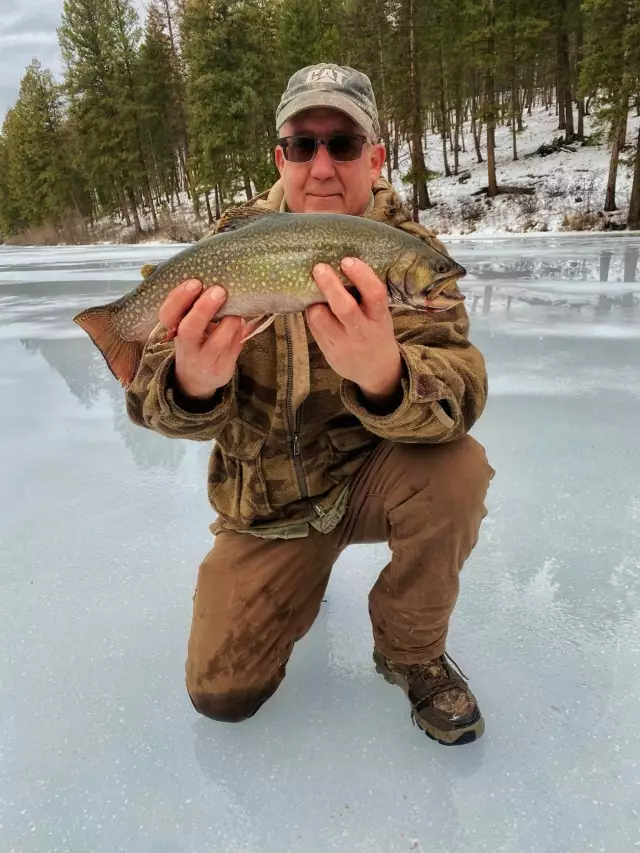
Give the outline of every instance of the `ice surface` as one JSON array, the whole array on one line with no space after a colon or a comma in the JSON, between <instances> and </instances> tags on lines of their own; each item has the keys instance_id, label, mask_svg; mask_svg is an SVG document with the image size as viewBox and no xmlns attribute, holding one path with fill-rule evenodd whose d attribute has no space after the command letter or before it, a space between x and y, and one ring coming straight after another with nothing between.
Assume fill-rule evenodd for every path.
<instances>
[{"instance_id":1,"label":"ice surface","mask_svg":"<svg viewBox=\"0 0 640 853\"><path fill-rule=\"evenodd\" d=\"M70 319L79 308L115 297L135 283L140 264L169 257L179 246L0 250L0 850L7 853L176 853L289 853L434 851L536 853L627 853L640 847L640 463L640 312L636 274L640 239L592 236L449 241L470 274L464 283L472 319L472 337L487 356L491 399L475 431L496 470L479 544L465 568L448 646L480 699L488 731L478 743L457 749L440 748L411 725L406 697L375 674L366 596L388 554L385 546L354 546L338 561L318 622L294 651L286 680L255 718L235 727L198 718L184 689L184 664L196 567L210 545L205 480L208 447L164 438L131 425L123 411L122 392L94 347Z\"/></svg>"}]
</instances>

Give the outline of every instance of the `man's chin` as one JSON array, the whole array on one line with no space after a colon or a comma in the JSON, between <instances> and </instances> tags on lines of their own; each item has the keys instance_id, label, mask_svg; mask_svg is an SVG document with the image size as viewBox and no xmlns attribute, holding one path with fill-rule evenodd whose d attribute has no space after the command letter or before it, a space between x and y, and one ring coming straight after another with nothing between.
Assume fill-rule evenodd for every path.
<instances>
[{"instance_id":1,"label":"man's chin","mask_svg":"<svg viewBox=\"0 0 640 853\"><path fill-rule=\"evenodd\" d=\"M341 195L317 196L311 195L306 195L304 204L305 212L344 213L345 209L344 200Z\"/></svg>"}]
</instances>

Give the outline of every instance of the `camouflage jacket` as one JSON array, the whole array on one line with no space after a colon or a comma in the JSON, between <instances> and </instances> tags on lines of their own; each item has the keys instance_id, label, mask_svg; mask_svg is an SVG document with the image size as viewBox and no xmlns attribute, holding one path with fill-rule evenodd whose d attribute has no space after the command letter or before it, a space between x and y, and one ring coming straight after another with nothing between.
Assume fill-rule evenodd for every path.
<instances>
[{"instance_id":1,"label":"camouflage jacket","mask_svg":"<svg viewBox=\"0 0 640 853\"><path fill-rule=\"evenodd\" d=\"M344 510L350 479L380 440L422 443L448 442L465 434L482 414L488 393L484 357L468 340L469 320L463 303L448 311L428 316L403 308L391 308L395 331L404 366L402 402L389 414L377 414L366 405L355 383L341 379L328 365L301 314L283 315L268 329L245 343L233 378L205 408L181 398L174 384L174 344L160 342L165 330L159 325L148 341L138 373L126 394L126 411L134 423L171 437L213 442L208 471L208 497L217 515L211 531L229 528L265 536L307 536L310 525L327 532L337 524ZM430 231L412 222L396 191L382 178L374 185L370 204L363 215L390 223L446 250ZM275 210L286 210L280 181L271 190L247 203Z\"/></svg>"}]
</instances>

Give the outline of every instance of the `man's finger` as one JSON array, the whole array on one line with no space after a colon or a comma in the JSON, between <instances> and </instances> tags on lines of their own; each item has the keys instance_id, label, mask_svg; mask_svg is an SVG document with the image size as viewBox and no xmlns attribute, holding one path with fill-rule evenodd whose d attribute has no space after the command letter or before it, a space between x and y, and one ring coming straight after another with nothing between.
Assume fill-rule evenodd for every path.
<instances>
[{"instance_id":1,"label":"man's finger","mask_svg":"<svg viewBox=\"0 0 640 853\"><path fill-rule=\"evenodd\" d=\"M309 327L314 337L318 343L334 343L339 337L345 333L344 328L334 315L329 307L323 304L314 304L307 309L307 316Z\"/></svg>"},{"instance_id":2,"label":"man's finger","mask_svg":"<svg viewBox=\"0 0 640 853\"><path fill-rule=\"evenodd\" d=\"M161 324L171 330L175 330L182 319L198 297L202 290L202 285L200 281L196 279L189 279L172 289L164 301L160 308L158 318Z\"/></svg>"},{"instance_id":3,"label":"man's finger","mask_svg":"<svg viewBox=\"0 0 640 853\"><path fill-rule=\"evenodd\" d=\"M313 277L318 287L326 298L333 313L344 325L352 327L362 321L362 312L356 300L348 292L336 272L327 264L317 264L313 270Z\"/></svg>"},{"instance_id":4,"label":"man's finger","mask_svg":"<svg viewBox=\"0 0 640 853\"><path fill-rule=\"evenodd\" d=\"M361 295L361 301L360 308L370 320L380 320L388 311L388 292L386 287L371 267L359 259L346 257L342 259L341 266L345 274L354 283Z\"/></svg>"},{"instance_id":5,"label":"man's finger","mask_svg":"<svg viewBox=\"0 0 640 853\"><path fill-rule=\"evenodd\" d=\"M205 336L207 327L226 300L226 292L221 286L214 286L206 290L197 300L178 325L178 336L181 342L189 344L200 344Z\"/></svg>"},{"instance_id":6,"label":"man's finger","mask_svg":"<svg viewBox=\"0 0 640 853\"><path fill-rule=\"evenodd\" d=\"M227 354L232 347L237 336L242 334L242 319L237 316L227 316L222 318L215 328L208 336L203 346L203 356L215 359Z\"/></svg>"}]
</instances>

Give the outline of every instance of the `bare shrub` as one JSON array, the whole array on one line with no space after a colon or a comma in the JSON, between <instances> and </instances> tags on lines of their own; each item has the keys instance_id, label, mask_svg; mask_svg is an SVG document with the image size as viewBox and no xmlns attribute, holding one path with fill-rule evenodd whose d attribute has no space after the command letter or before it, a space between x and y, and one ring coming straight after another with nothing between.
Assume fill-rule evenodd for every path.
<instances>
[{"instance_id":1,"label":"bare shrub","mask_svg":"<svg viewBox=\"0 0 640 853\"><path fill-rule=\"evenodd\" d=\"M18 234L10 236L5 241L7 245L24 246L52 246L59 243L58 233L54 225L46 225L28 228L24 231Z\"/></svg>"},{"instance_id":2,"label":"bare shrub","mask_svg":"<svg viewBox=\"0 0 640 853\"><path fill-rule=\"evenodd\" d=\"M562 224L562 230L569 231L583 231L594 230L599 223L597 215L591 212L580 211L572 213L565 213Z\"/></svg>"},{"instance_id":3,"label":"bare shrub","mask_svg":"<svg viewBox=\"0 0 640 853\"><path fill-rule=\"evenodd\" d=\"M183 215L170 214L167 210L162 212L158 219L158 227L153 233L153 237L171 242L188 243L197 242L210 228L205 220L197 221L190 221Z\"/></svg>"},{"instance_id":4,"label":"bare shrub","mask_svg":"<svg viewBox=\"0 0 640 853\"><path fill-rule=\"evenodd\" d=\"M539 206L539 202L538 197L535 195L526 195L516 196L521 213L526 216L529 217L535 216L538 212Z\"/></svg>"},{"instance_id":5,"label":"bare shrub","mask_svg":"<svg viewBox=\"0 0 640 853\"><path fill-rule=\"evenodd\" d=\"M84 219L78 213L67 213L59 223L55 224L48 223L40 226L31 227L20 233L7 238L5 242L9 245L28 246L76 245L95 242L95 236Z\"/></svg>"},{"instance_id":6,"label":"bare shrub","mask_svg":"<svg viewBox=\"0 0 640 853\"><path fill-rule=\"evenodd\" d=\"M483 208L475 201L466 201L461 204L460 213L463 221L473 223L477 222L483 217Z\"/></svg>"}]
</instances>

